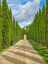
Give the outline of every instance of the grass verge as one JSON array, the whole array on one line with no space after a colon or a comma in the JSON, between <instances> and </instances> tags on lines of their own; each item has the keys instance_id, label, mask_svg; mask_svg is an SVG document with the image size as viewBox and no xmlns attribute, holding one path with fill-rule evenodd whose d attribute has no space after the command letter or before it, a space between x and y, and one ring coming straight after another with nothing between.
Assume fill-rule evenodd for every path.
<instances>
[{"instance_id":1,"label":"grass verge","mask_svg":"<svg viewBox=\"0 0 48 64\"><path fill-rule=\"evenodd\" d=\"M6 48L1 48L0 50L0 54L8 49L17 43L18 41L17 42L11 45Z\"/></svg>"},{"instance_id":2,"label":"grass verge","mask_svg":"<svg viewBox=\"0 0 48 64\"><path fill-rule=\"evenodd\" d=\"M41 45L37 43L32 40L29 40L30 43L33 47L43 58L46 62L48 64L48 50L46 46Z\"/></svg>"}]
</instances>

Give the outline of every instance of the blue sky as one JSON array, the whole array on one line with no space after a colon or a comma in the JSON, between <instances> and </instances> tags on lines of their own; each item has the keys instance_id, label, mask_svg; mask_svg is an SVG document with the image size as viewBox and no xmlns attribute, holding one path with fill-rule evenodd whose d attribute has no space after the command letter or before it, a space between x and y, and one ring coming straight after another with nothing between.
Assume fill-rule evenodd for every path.
<instances>
[{"instance_id":1,"label":"blue sky","mask_svg":"<svg viewBox=\"0 0 48 64\"><path fill-rule=\"evenodd\" d=\"M42 4L46 4L46 0L7 0L7 2L10 9L11 6L12 10L12 13L15 18L18 22L21 27L28 25L33 21L35 14L39 9L40 8L42 8Z\"/></svg>"}]
</instances>

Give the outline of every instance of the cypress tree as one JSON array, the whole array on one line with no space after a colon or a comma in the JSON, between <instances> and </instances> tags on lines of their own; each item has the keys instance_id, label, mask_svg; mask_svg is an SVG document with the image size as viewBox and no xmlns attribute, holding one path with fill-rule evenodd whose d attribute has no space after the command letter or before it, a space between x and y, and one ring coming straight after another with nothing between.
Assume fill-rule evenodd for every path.
<instances>
[{"instance_id":1,"label":"cypress tree","mask_svg":"<svg viewBox=\"0 0 48 64\"><path fill-rule=\"evenodd\" d=\"M13 43L13 25L12 14L11 8L10 7L9 14L9 32L10 44L11 46Z\"/></svg>"},{"instance_id":2,"label":"cypress tree","mask_svg":"<svg viewBox=\"0 0 48 64\"><path fill-rule=\"evenodd\" d=\"M15 35L16 37L15 32L15 18L13 16L13 41L15 44Z\"/></svg>"},{"instance_id":3,"label":"cypress tree","mask_svg":"<svg viewBox=\"0 0 48 64\"><path fill-rule=\"evenodd\" d=\"M1 0L0 2L0 48L1 50L1 46L2 38L2 13L1 4Z\"/></svg>"},{"instance_id":4,"label":"cypress tree","mask_svg":"<svg viewBox=\"0 0 48 64\"><path fill-rule=\"evenodd\" d=\"M38 11L37 12L35 22L35 40L38 44L39 36L39 18L38 20L39 16Z\"/></svg>"},{"instance_id":5,"label":"cypress tree","mask_svg":"<svg viewBox=\"0 0 48 64\"><path fill-rule=\"evenodd\" d=\"M46 0L46 8L44 4L43 3L42 12L40 8L39 10L39 14L37 11L37 15L36 13L33 21L28 28L29 28L27 35L28 39L31 39L39 43L39 44L46 45L48 48L48 0Z\"/></svg>"},{"instance_id":6,"label":"cypress tree","mask_svg":"<svg viewBox=\"0 0 48 64\"><path fill-rule=\"evenodd\" d=\"M38 33L39 37L38 36L39 40L39 44L41 44L41 24L42 20L41 15L41 9L39 9L39 35Z\"/></svg>"},{"instance_id":7,"label":"cypress tree","mask_svg":"<svg viewBox=\"0 0 48 64\"><path fill-rule=\"evenodd\" d=\"M23 39L23 32L19 25L17 21L16 22L16 41L19 41L17 40Z\"/></svg>"},{"instance_id":8,"label":"cypress tree","mask_svg":"<svg viewBox=\"0 0 48 64\"><path fill-rule=\"evenodd\" d=\"M8 10L8 6L6 2L6 0L3 0L2 5L2 19L3 17L2 22L2 47L5 48L9 46L10 45L9 42L9 17Z\"/></svg>"},{"instance_id":9,"label":"cypress tree","mask_svg":"<svg viewBox=\"0 0 48 64\"><path fill-rule=\"evenodd\" d=\"M42 10L42 18L41 27L42 25L41 30L41 40L43 41L41 41L44 46L45 44L45 28L46 16L46 9L44 4L43 3Z\"/></svg>"},{"instance_id":10,"label":"cypress tree","mask_svg":"<svg viewBox=\"0 0 48 64\"><path fill-rule=\"evenodd\" d=\"M22 30L19 25L18 22L15 21L15 18L12 18L12 14L11 7L9 10L8 5L6 1L7 0L3 0L2 2L2 6L1 4L1 0L0 3L0 50L2 46L2 49L9 47L11 45L12 45L19 40L23 38L23 35Z\"/></svg>"},{"instance_id":11,"label":"cypress tree","mask_svg":"<svg viewBox=\"0 0 48 64\"><path fill-rule=\"evenodd\" d=\"M18 24L16 20L16 22L16 43L17 41L17 26Z\"/></svg>"},{"instance_id":12,"label":"cypress tree","mask_svg":"<svg viewBox=\"0 0 48 64\"><path fill-rule=\"evenodd\" d=\"M48 48L48 0L46 0L46 45Z\"/></svg>"}]
</instances>

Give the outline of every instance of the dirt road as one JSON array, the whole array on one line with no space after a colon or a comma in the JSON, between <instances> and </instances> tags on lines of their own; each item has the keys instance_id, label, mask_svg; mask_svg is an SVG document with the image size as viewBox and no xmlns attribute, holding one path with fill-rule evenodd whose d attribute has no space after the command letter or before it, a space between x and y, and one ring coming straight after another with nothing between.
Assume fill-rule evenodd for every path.
<instances>
[{"instance_id":1,"label":"dirt road","mask_svg":"<svg viewBox=\"0 0 48 64\"><path fill-rule=\"evenodd\" d=\"M29 43L27 39L26 40L26 35L24 35L24 40L21 40L16 44L5 51L0 55L0 64L45 64L45 63L40 55L38 55L38 54L32 47Z\"/></svg>"}]
</instances>

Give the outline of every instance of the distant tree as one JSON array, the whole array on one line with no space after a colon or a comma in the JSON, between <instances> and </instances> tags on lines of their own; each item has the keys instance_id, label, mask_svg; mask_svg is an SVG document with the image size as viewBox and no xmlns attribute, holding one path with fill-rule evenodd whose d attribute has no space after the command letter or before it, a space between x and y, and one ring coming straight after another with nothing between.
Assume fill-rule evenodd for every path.
<instances>
[{"instance_id":1,"label":"distant tree","mask_svg":"<svg viewBox=\"0 0 48 64\"><path fill-rule=\"evenodd\" d=\"M15 28L16 28L15 25L15 18L13 16L13 29L12 27L13 31L13 42L15 43L16 34L15 31L16 33Z\"/></svg>"}]
</instances>

